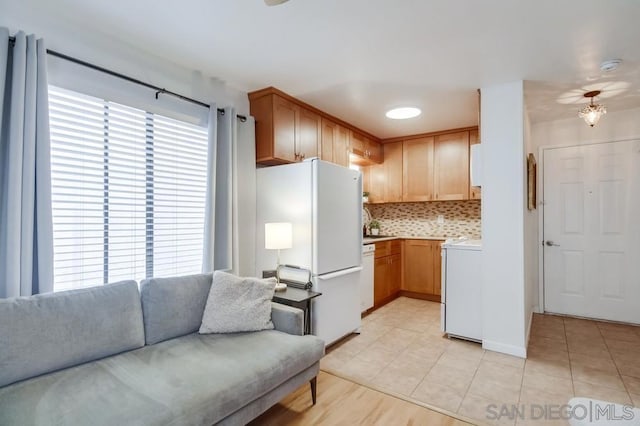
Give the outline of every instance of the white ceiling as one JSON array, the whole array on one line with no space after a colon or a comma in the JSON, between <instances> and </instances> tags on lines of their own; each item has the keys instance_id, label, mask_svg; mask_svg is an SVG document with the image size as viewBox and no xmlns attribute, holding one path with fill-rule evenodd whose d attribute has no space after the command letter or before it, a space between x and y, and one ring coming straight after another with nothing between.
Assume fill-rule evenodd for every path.
<instances>
[{"instance_id":1,"label":"white ceiling","mask_svg":"<svg viewBox=\"0 0 640 426\"><path fill-rule=\"evenodd\" d=\"M590 86L617 81L628 83L624 91L602 100L611 111L640 106L640 1L634 0L429 0L292 0L277 7L266 7L262 0L109 0L0 0L4 24L14 28L24 20L44 20L58 24L58 30L80 37L88 31L96 31L221 80L246 92L271 85L383 138L478 124L476 88L518 80L530 80L525 87L527 105L532 122L575 116L578 105L565 103L572 90L586 91ZM383 116L388 108L405 105L423 108L421 117L404 121L391 121ZM611 75L602 74L598 68L601 60L623 58L622 68Z\"/></svg>"}]
</instances>

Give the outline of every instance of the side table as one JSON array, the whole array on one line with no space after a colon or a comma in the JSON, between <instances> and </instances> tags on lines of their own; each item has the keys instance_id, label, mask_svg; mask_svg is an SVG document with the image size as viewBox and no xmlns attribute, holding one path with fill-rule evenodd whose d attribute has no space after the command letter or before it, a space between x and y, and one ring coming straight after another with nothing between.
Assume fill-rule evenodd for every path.
<instances>
[{"instance_id":1,"label":"side table","mask_svg":"<svg viewBox=\"0 0 640 426\"><path fill-rule=\"evenodd\" d=\"M279 303L302 309L304 313L304 334L311 334L312 305L311 301L322 294L322 293L290 287L283 291L278 291L274 293L273 301Z\"/></svg>"}]
</instances>

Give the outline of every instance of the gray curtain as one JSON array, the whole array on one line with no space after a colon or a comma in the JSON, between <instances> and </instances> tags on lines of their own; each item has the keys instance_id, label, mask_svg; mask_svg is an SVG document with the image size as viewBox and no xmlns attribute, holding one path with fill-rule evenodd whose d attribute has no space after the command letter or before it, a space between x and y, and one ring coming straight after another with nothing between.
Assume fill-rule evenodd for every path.
<instances>
[{"instance_id":1,"label":"gray curtain","mask_svg":"<svg viewBox=\"0 0 640 426\"><path fill-rule=\"evenodd\" d=\"M255 121L250 117L245 121L239 120L233 108L225 108L224 113L218 112L215 104L210 107L209 126L208 180L203 249L203 273L215 270L224 270L243 275L253 275L255 266Z\"/></svg>"},{"instance_id":2,"label":"gray curtain","mask_svg":"<svg viewBox=\"0 0 640 426\"><path fill-rule=\"evenodd\" d=\"M210 108L208 138L209 136L207 175L208 174L203 247L203 272L210 272L214 270L232 270L232 177L232 151L236 134L236 116L233 108L226 108L223 113L217 111L216 105L212 104Z\"/></svg>"},{"instance_id":3,"label":"gray curtain","mask_svg":"<svg viewBox=\"0 0 640 426\"><path fill-rule=\"evenodd\" d=\"M48 107L48 89L46 71L46 51L43 40L36 40L34 35L27 36L22 32L15 34L15 44L11 43L8 30L0 27L0 124L0 298L23 296L53 291L53 242L52 227L50 151Z\"/></svg>"}]
</instances>

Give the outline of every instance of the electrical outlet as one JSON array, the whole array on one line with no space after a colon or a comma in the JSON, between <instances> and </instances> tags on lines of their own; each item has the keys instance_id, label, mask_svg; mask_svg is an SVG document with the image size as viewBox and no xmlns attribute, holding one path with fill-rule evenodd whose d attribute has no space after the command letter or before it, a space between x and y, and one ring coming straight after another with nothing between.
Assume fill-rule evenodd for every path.
<instances>
[{"instance_id":1,"label":"electrical outlet","mask_svg":"<svg viewBox=\"0 0 640 426\"><path fill-rule=\"evenodd\" d=\"M440 224L444 224L444 216L442 215L438 215L437 218L437 223Z\"/></svg>"}]
</instances>

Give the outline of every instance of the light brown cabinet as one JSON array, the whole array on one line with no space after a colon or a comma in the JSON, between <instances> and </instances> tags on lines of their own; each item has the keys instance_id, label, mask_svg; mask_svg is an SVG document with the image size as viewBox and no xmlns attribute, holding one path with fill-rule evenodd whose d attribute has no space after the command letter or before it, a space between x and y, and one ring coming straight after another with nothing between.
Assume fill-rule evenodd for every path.
<instances>
[{"instance_id":1,"label":"light brown cabinet","mask_svg":"<svg viewBox=\"0 0 640 426\"><path fill-rule=\"evenodd\" d=\"M434 141L433 184L433 199L438 201L443 200L465 200L469 198L469 132L459 132L436 136Z\"/></svg>"},{"instance_id":2,"label":"light brown cabinet","mask_svg":"<svg viewBox=\"0 0 640 426\"><path fill-rule=\"evenodd\" d=\"M327 161L347 167L349 166L348 147L349 139L349 134L347 129L332 121L322 117L321 140L321 159Z\"/></svg>"},{"instance_id":3,"label":"light brown cabinet","mask_svg":"<svg viewBox=\"0 0 640 426\"><path fill-rule=\"evenodd\" d=\"M476 200L481 199L481 187L477 186L472 186L470 181L469 192L469 199ZM469 145L471 146L480 143L479 138L479 134L478 130L471 130L469 138Z\"/></svg>"},{"instance_id":4,"label":"light brown cabinet","mask_svg":"<svg viewBox=\"0 0 640 426\"><path fill-rule=\"evenodd\" d=\"M334 141L333 152L333 161L334 163L345 167L349 167L349 129L346 128L338 124L337 129L337 136Z\"/></svg>"},{"instance_id":5,"label":"light brown cabinet","mask_svg":"<svg viewBox=\"0 0 640 426\"><path fill-rule=\"evenodd\" d=\"M403 201L431 201L433 197L433 170L434 148L434 137L426 137L415 139L407 140L403 142L403 160L402 164L403 186Z\"/></svg>"},{"instance_id":6,"label":"light brown cabinet","mask_svg":"<svg viewBox=\"0 0 640 426\"><path fill-rule=\"evenodd\" d=\"M438 134L434 136L418 137L384 144L384 161L382 165L375 165L363 168L363 172L368 174L369 180L368 184L369 192L375 195L369 199L373 203L430 201L465 200L479 196L479 188L471 189L469 177L469 147L471 142L470 135L477 135L477 130Z\"/></svg>"},{"instance_id":7,"label":"light brown cabinet","mask_svg":"<svg viewBox=\"0 0 640 426\"><path fill-rule=\"evenodd\" d=\"M383 162L383 156L381 144L375 141L361 133L351 130L350 131L350 151L353 155L352 162L359 165L364 166L375 164L379 164Z\"/></svg>"},{"instance_id":8,"label":"light brown cabinet","mask_svg":"<svg viewBox=\"0 0 640 426\"><path fill-rule=\"evenodd\" d=\"M406 239L404 243L403 277L402 284L402 290L416 297L420 297L436 301L440 301L441 287L441 241L433 240L418 240Z\"/></svg>"},{"instance_id":9,"label":"light brown cabinet","mask_svg":"<svg viewBox=\"0 0 640 426\"><path fill-rule=\"evenodd\" d=\"M374 307L378 307L396 297L401 287L401 275L402 269L401 244L401 240L393 240L376 243L376 248L374 264Z\"/></svg>"},{"instance_id":10,"label":"light brown cabinet","mask_svg":"<svg viewBox=\"0 0 640 426\"><path fill-rule=\"evenodd\" d=\"M385 160L383 164L385 177L384 188L385 191L384 198L386 202L399 202L403 201L403 146L402 142L396 142L383 145L384 158Z\"/></svg>"},{"instance_id":11,"label":"light brown cabinet","mask_svg":"<svg viewBox=\"0 0 640 426\"><path fill-rule=\"evenodd\" d=\"M256 120L256 162L260 164L272 165L289 163L320 155L319 148L321 140L321 116L277 94L268 94L251 100L251 114Z\"/></svg>"},{"instance_id":12,"label":"light brown cabinet","mask_svg":"<svg viewBox=\"0 0 640 426\"><path fill-rule=\"evenodd\" d=\"M363 191L369 192L369 203L400 202L403 200L402 193L402 184L403 180L402 173L402 155L403 149L402 142L384 144L384 156L385 160L382 164L378 164L362 168L363 178Z\"/></svg>"}]
</instances>

